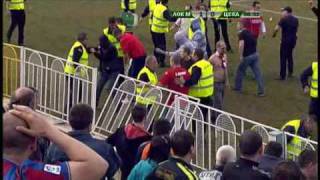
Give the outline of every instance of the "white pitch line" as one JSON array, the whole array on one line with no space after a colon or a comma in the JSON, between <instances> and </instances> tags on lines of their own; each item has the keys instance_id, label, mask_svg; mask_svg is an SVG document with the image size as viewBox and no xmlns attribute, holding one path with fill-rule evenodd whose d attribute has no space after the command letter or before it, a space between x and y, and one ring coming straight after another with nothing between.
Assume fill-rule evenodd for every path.
<instances>
[{"instance_id":1,"label":"white pitch line","mask_svg":"<svg viewBox=\"0 0 320 180\"><path fill-rule=\"evenodd\" d=\"M299 19L301 19L314 22L318 22L318 20L313 18L310 18L301 16L293 15ZM266 12L272 13L275 14L280 14L278 15L282 14L280 12L267 9L261 9L261 11ZM247 5L233 4L236 3L240 3L245 1L235 1L237 2L232 2L232 5L243 7L250 7Z\"/></svg>"}]
</instances>

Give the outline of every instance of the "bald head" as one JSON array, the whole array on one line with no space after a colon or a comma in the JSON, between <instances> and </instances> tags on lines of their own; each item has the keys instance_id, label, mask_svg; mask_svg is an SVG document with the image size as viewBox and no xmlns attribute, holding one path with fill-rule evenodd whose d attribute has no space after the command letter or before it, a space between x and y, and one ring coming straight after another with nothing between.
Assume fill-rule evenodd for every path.
<instances>
[{"instance_id":1,"label":"bald head","mask_svg":"<svg viewBox=\"0 0 320 180\"><path fill-rule=\"evenodd\" d=\"M146 66L152 70L153 71L155 71L158 66L158 63L156 57L152 55L148 56L147 55L145 62L145 66Z\"/></svg>"},{"instance_id":2,"label":"bald head","mask_svg":"<svg viewBox=\"0 0 320 180\"><path fill-rule=\"evenodd\" d=\"M11 97L10 100L9 105L9 109L12 109L12 105L14 104L19 105L24 105L29 107L33 109L35 109L36 101L36 94L35 89L27 87L21 87L17 89Z\"/></svg>"},{"instance_id":3,"label":"bald head","mask_svg":"<svg viewBox=\"0 0 320 180\"><path fill-rule=\"evenodd\" d=\"M3 116L3 148L5 153L22 153L26 151L28 147L29 146L35 142L34 138L26 135L16 130L16 127L19 126L27 127L27 125L24 120L21 119L8 112L6 112Z\"/></svg>"}]
</instances>

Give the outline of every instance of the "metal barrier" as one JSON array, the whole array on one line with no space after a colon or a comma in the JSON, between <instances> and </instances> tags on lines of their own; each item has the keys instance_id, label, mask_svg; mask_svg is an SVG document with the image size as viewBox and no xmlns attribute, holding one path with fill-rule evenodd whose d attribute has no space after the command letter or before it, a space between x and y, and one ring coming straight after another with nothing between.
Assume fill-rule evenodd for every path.
<instances>
[{"instance_id":1,"label":"metal barrier","mask_svg":"<svg viewBox=\"0 0 320 180\"><path fill-rule=\"evenodd\" d=\"M229 113L191 101L187 99L179 97L176 97L174 107L175 105L175 130L184 129L192 131L195 135L195 145L196 155L192 162L193 165L201 169L213 169L215 162L215 155L218 148L223 145L230 145L235 148L235 149L239 157L239 153L237 145L238 144L240 135L246 130L251 129L259 133L262 137L264 146L271 140L277 140L271 138L271 132L277 132L281 134L280 139L282 142L284 149L284 158L290 157L293 160L298 156L287 150L287 137L298 137L302 142L298 149L302 150L307 148L317 150L317 142L288 133L272 127L261 124L239 116ZM198 115L194 115L193 110L186 108L180 108L186 104L190 107L196 107ZM206 109L208 113L203 117L201 109ZM215 123L211 122L215 119Z\"/></svg>"},{"instance_id":2,"label":"metal barrier","mask_svg":"<svg viewBox=\"0 0 320 180\"><path fill-rule=\"evenodd\" d=\"M66 63L66 59L55 56L26 47L14 46L4 43L4 48L9 48L14 47L19 49L19 54L15 55L16 58L9 58L5 56L6 61L10 62L11 61L15 62L17 61L20 65L16 71L20 73L15 76L20 82L10 89L10 94L17 88L21 86L30 86L36 88L38 91L38 103L37 110L45 114L49 115L58 122L66 122L70 108L74 104L82 102L91 105L95 113L96 100L97 69L92 67L82 65L78 63L72 63L77 65L75 75L71 75L64 73L64 67ZM8 87L7 80L10 74L10 73L5 76L4 87Z\"/></svg>"},{"instance_id":3,"label":"metal barrier","mask_svg":"<svg viewBox=\"0 0 320 180\"><path fill-rule=\"evenodd\" d=\"M131 117L131 109L134 105L136 103L135 99L138 97L153 97L152 105L147 106L148 112L144 126L148 129L151 127L153 121L162 118L166 118L172 123L174 119L173 112L174 114L174 107L169 105L168 103L172 95L177 95L190 100L197 102L199 102L199 99L193 98L188 96L162 87L156 86L151 85L142 81L122 75L118 75L113 87L106 101L105 102L101 112L99 115L95 125L93 127L93 133L94 135L106 138L109 134L114 132L118 128L122 125L126 124L130 121ZM140 94L136 94L136 88L138 85L142 88L147 88L149 89L144 95Z\"/></svg>"}]
</instances>

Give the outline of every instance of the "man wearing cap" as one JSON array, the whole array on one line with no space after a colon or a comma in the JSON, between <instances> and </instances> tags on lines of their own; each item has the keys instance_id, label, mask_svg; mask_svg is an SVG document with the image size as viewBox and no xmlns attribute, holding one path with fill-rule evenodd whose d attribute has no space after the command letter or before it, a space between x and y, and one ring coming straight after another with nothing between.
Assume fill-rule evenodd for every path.
<instances>
[{"instance_id":1,"label":"man wearing cap","mask_svg":"<svg viewBox=\"0 0 320 180\"><path fill-rule=\"evenodd\" d=\"M297 34L299 23L297 18L292 15L292 8L288 6L284 8L282 8L282 17L279 22L276 26L274 30L273 35L272 37L276 37L277 32L281 27L282 33L280 49L280 76L278 80L285 80L287 76L286 69L288 65L288 77L292 77L293 73L293 51L295 47L297 38Z\"/></svg>"}]
</instances>

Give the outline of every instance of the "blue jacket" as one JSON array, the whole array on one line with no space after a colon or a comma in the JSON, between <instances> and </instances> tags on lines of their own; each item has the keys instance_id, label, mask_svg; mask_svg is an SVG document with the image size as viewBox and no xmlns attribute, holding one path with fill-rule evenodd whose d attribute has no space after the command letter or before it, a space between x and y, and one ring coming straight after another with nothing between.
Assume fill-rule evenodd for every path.
<instances>
[{"instance_id":1,"label":"blue jacket","mask_svg":"<svg viewBox=\"0 0 320 180\"><path fill-rule=\"evenodd\" d=\"M141 160L138 164L137 163L131 171L128 177L128 180L145 180L147 176L153 172L156 168L158 166L157 163L149 158L145 160Z\"/></svg>"},{"instance_id":2,"label":"blue jacket","mask_svg":"<svg viewBox=\"0 0 320 180\"><path fill-rule=\"evenodd\" d=\"M111 179L119 168L120 164L120 161L115 152L112 146L102 140L96 139L91 136L89 132L81 131L72 131L68 133L71 137L72 137L87 145L88 146L96 152L102 157L109 163L109 167L106 173L106 177L108 177L108 179ZM60 162L69 161L69 159L66 154L59 149L55 144L51 144L47 151L45 158L45 162L48 163L55 163Z\"/></svg>"},{"instance_id":3,"label":"blue jacket","mask_svg":"<svg viewBox=\"0 0 320 180\"><path fill-rule=\"evenodd\" d=\"M271 174L273 169L278 163L282 161L282 159L277 157L266 154L265 154L260 158L259 163L259 164L258 168L263 170Z\"/></svg>"}]
</instances>

